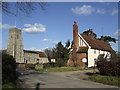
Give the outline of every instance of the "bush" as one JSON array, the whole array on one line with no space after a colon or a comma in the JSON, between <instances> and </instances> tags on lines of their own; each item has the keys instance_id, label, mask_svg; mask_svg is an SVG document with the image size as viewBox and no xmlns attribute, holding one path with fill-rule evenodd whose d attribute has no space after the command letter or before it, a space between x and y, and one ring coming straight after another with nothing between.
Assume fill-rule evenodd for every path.
<instances>
[{"instance_id":1,"label":"bush","mask_svg":"<svg viewBox=\"0 0 120 90\"><path fill-rule=\"evenodd\" d=\"M56 67L55 63L44 63L43 66L43 68L47 68Z\"/></svg>"},{"instance_id":2,"label":"bush","mask_svg":"<svg viewBox=\"0 0 120 90\"><path fill-rule=\"evenodd\" d=\"M102 58L97 62L97 67L101 75L109 75L116 76L120 76L120 61L118 60L113 60L107 61L106 59Z\"/></svg>"},{"instance_id":3,"label":"bush","mask_svg":"<svg viewBox=\"0 0 120 90\"><path fill-rule=\"evenodd\" d=\"M67 61L62 59L57 59L59 60L56 60L55 66L58 67L62 67L66 66Z\"/></svg>"},{"instance_id":4,"label":"bush","mask_svg":"<svg viewBox=\"0 0 120 90\"><path fill-rule=\"evenodd\" d=\"M62 67L67 65L64 64L66 64L65 60L57 60L56 63L44 63L43 66L44 68L57 67Z\"/></svg>"},{"instance_id":5,"label":"bush","mask_svg":"<svg viewBox=\"0 0 120 90\"><path fill-rule=\"evenodd\" d=\"M14 83L16 79L16 63L14 58L10 55L3 53L2 54L2 84L8 83L9 82L13 82Z\"/></svg>"}]
</instances>

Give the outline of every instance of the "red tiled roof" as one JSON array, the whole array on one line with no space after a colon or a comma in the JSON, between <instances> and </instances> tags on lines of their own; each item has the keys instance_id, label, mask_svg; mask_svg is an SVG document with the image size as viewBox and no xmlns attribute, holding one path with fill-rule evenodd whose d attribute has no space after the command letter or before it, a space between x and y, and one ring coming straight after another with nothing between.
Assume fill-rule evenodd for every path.
<instances>
[{"instance_id":1,"label":"red tiled roof","mask_svg":"<svg viewBox=\"0 0 120 90\"><path fill-rule=\"evenodd\" d=\"M36 51L39 55L39 57L47 57L45 53L43 52Z\"/></svg>"},{"instance_id":2,"label":"red tiled roof","mask_svg":"<svg viewBox=\"0 0 120 90\"><path fill-rule=\"evenodd\" d=\"M24 52L31 53L39 54L39 57L47 57L45 53L43 52L35 51L27 50L23 50Z\"/></svg>"},{"instance_id":3,"label":"red tiled roof","mask_svg":"<svg viewBox=\"0 0 120 90\"><path fill-rule=\"evenodd\" d=\"M93 39L86 35L82 34L80 34L91 47L93 49L97 49L107 51L113 51L113 49L105 42L101 40Z\"/></svg>"}]
</instances>

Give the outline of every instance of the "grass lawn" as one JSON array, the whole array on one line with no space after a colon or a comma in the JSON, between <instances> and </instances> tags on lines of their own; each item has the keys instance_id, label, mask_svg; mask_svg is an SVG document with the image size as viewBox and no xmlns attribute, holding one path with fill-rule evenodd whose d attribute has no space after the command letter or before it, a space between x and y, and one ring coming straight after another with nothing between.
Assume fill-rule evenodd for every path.
<instances>
[{"instance_id":1,"label":"grass lawn","mask_svg":"<svg viewBox=\"0 0 120 90\"><path fill-rule=\"evenodd\" d=\"M5 89L3 88L15 88L15 90L22 90L19 88L21 87L13 83L6 83L8 84L3 84L2 86L3 90Z\"/></svg>"},{"instance_id":2,"label":"grass lawn","mask_svg":"<svg viewBox=\"0 0 120 90\"><path fill-rule=\"evenodd\" d=\"M73 71L86 70L93 70L91 68L87 68L75 67L53 67L55 68L51 67L53 68L41 69L34 69L37 71L50 72L60 72Z\"/></svg>"},{"instance_id":3,"label":"grass lawn","mask_svg":"<svg viewBox=\"0 0 120 90\"><path fill-rule=\"evenodd\" d=\"M118 86L119 85L120 87L119 83L120 77L112 76L108 76L96 74L97 75L93 75L89 76L88 80L89 78L89 80L101 83L105 84Z\"/></svg>"}]
</instances>

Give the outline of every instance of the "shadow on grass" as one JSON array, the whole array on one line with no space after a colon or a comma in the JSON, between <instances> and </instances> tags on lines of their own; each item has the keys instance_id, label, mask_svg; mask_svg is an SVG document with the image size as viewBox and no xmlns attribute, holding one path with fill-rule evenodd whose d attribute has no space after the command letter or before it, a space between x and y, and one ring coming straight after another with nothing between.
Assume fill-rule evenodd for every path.
<instances>
[{"instance_id":1,"label":"shadow on grass","mask_svg":"<svg viewBox=\"0 0 120 90\"><path fill-rule=\"evenodd\" d=\"M22 75L20 72L16 71L16 76L18 77Z\"/></svg>"},{"instance_id":2,"label":"shadow on grass","mask_svg":"<svg viewBox=\"0 0 120 90\"><path fill-rule=\"evenodd\" d=\"M92 72L88 72L84 74L91 76L94 75L99 74L99 72L94 72L96 73Z\"/></svg>"},{"instance_id":3,"label":"shadow on grass","mask_svg":"<svg viewBox=\"0 0 120 90\"><path fill-rule=\"evenodd\" d=\"M17 78L18 77L26 75L37 74L46 74L48 72L41 72L35 71L23 70L17 70L16 73Z\"/></svg>"}]
</instances>

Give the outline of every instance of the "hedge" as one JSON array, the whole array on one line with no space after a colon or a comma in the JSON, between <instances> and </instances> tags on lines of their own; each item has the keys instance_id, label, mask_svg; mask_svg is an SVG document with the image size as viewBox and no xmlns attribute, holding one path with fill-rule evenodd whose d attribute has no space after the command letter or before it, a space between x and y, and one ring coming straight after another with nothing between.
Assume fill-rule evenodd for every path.
<instances>
[{"instance_id":1,"label":"hedge","mask_svg":"<svg viewBox=\"0 0 120 90\"><path fill-rule=\"evenodd\" d=\"M109 75L116 76L120 76L120 61L118 60L113 60L107 61L106 59L102 58L97 62L97 67L101 75Z\"/></svg>"},{"instance_id":2,"label":"hedge","mask_svg":"<svg viewBox=\"0 0 120 90\"><path fill-rule=\"evenodd\" d=\"M16 78L16 63L14 58L10 55L3 53L2 54L2 84L4 84L10 82L15 82Z\"/></svg>"}]
</instances>

